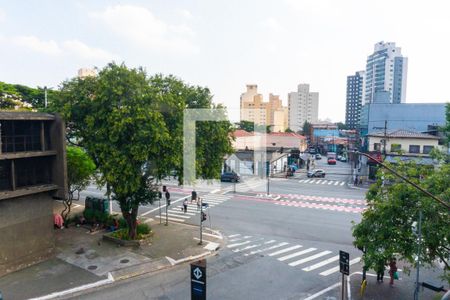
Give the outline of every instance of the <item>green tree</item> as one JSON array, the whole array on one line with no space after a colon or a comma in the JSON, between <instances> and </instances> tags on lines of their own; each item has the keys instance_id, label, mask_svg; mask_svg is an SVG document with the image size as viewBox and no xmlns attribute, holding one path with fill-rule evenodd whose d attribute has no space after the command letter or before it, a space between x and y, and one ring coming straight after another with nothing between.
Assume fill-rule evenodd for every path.
<instances>
[{"instance_id":1,"label":"green tree","mask_svg":"<svg viewBox=\"0 0 450 300\"><path fill-rule=\"evenodd\" d=\"M447 145L449 145L450 143L450 103L447 103L446 106L446 124L444 128L444 133L447 139Z\"/></svg>"},{"instance_id":2,"label":"green tree","mask_svg":"<svg viewBox=\"0 0 450 300\"><path fill-rule=\"evenodd\" d=\"M302 130L303 135L308 136L310 135L311 125L312 124L307 121L305 121L303 125Z\"/></svg>"},{"instance_id":3,"label":"green tree","mask_svg":"<svg viewBox=\"0 0 450 300\"><path fill-rule=\"evenodd\" d=\"M248 132L253 132L254 130L255 125L254 122L242 120L244 121L240 121L242 122L237 123L239 129L240 129L244 130Z\"/></svg>"},{"instance_id":4,"label":"green tree","mask_svg":"<svg viewBox=\"0 0 450 300\"><path fill-rule=\"evenodd\" d=\"M340 122L336 123L336 124L339 130L347 130L348 128L348 126L342 122Z\"/></svg>"},{"instance_id":5,"label":"green tree","mask_svg":"<svg viewBox=\"0 0 450 300\"><path fill-rule=\"evenodd\" d=\"M75 199L74 194L78 193L77 199L79 199L79 192L85 189L89 184L90 180L94 174L96 167L94 163L84 150L78 147L68 146L66 150L67 163L68 185L68 194L66 199L64 199L64 210L60 213L63 219L65 224L67 224L67 219L70 213L73 200Z\"/></svg>"},{"instance_id":6,"label":"green tree","mask_svg":"<svg viewBox=\"0 0 450 300\"><path fill-rule=\"evenodd\" d=\"M289 128L286 128L285 132L288 133L293 133L294 131Z\"/></svg>"},{"instance_id":7,"label":"green tree","mask_svg":"<svg viewBox=\"0 0 450 300\"><path fill-rule=\"evenodd\" d=\"M413 223L418 221L419 211L423 211L422 232L421 262L427 265L432 265L437 260L442 261L445 266L444 274L450 283L449 271L450 247L450 221L448 209L420 191L389 173L380 169L377 174L377 182L371 186L366 196L368 208L363 214L362 222L353 225L354 245L361 249L365 249L363 256L364 264L369 268L374 268L379 260L385 261L396 256L414 265L417 252L417 237L412 229ZM396 170L433 194L448 202L450 198L450 164L443 164L436 170L412 163L400 163L396 166Z\"/></svg>"},{"instance_id":8,"label":"green tree","mask_svg":"<svg viewBox=\"0 0 450 300\"><path fill-rule=\"evenodd\" d=\"M51 109L61 112L66 121L69 140L83 147L96 164L101 175L113 193L113 198L118 202L128 226L130 239L136 238L136 224L139 206L148 203L152 203L157 197L157 180L163 178L174 171L181 183L183 172L183 114L185 108L214 108L210 91L206 88L191 86L172 76L155 75L149 78L142 68L129 70L126 66L112 63L99 72L98 76L81 79L76 78L63 83L59 98L52 103ZM231 135L232 127L229 122L197 122L197 159L196 164L197 174L203 178L219 178L224 155L231 152Z\"/></svg>"}]
</instances>

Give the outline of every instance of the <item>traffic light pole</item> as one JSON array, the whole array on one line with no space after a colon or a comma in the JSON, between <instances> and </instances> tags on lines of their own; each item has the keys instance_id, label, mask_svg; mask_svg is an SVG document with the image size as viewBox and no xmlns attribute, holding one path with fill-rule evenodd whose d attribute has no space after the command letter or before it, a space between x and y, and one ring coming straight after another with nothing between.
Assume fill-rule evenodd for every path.
<instances>
[{"instance_id":1,"label":"traffic light pole","mask_svg":"<svg viewBox=\"0 0 450 300\"><path fill-rule=\"evenodd\" d=\"M168 226L168 200L166 197L166 221L165 226Z\"/></svg>"},{"instance_id":2,"label":"traffic light pole","mask_svg":"<svg viewBox=\"0 0 450 300\"><path fill-rule=\"evenodd\" d=\"M196 201L200 201L200 238L199 245L202 245L202 231L203 215L203 205L201 200L200 198Z\"/></svg>"}]
</instances>

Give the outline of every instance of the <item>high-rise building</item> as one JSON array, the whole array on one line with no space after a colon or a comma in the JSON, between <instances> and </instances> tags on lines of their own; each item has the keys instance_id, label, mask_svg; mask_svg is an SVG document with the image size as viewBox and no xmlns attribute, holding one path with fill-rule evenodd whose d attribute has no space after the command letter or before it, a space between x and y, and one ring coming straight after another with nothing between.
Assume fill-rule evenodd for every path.
<instances>
[{"instance_id":1,"label":"high-rise building","mask_svg":"<svg viewBox=\"0 0 450 300\"><path fill-rule=\"evenodd\" d=\"M78 77L82 79L86 78L87 77L93 77L97 76L97 73L95 69L86 68L82 68L78 70Z\"/></svg>"},{"instance_id":2,"label":"high-rise building","mask_svg":"<svg viewBox=\"0 0 450 300\"><path fill-rule=\"evenodd\" d=\"M253 122L258 125L270 125L271 131L275 132L284 131L287 127L287 108L282 105L282 101L278 95L269 94L269 102L263 102L263 96L257 92L257 85L253 84L249 84L245 93L242 93L240 99L241 104L240 119L243 121L248 121Z\"/></svg>"},{"instance_id":3,"label":"high-rise building","mask_svg":"<svg viewBox=\"0 0 450 300\"><path fill-rule=\"evenodd\" d=\"M309 88L309 84L299 84L297 88L297 92L292 92L288 94L288 99L289 119L288 123L290 129L294 131L298 131L302 129L305 121L307 121L310 123L314 123L318 121L318 115L319 93L315 92L310 92Z\"/></svg>"},{"instance_id":4,"label":"high-rise building","mask_svg":"<svg viewBox=\"0 0 450 300\"><path fill-rule=\"evenodd\" d=\"M241 121L249 121L259 125L267 125L267 102L263 102L263 96L257 92L257 84L248 84L246 92L241 94L240 100L241 104L240 117Z\"/></svg>"},{"instance_id":5,"label":"high-rise building","mask_svg":"<svg viewBox=\"0 0 450 300\"><path fill-rule=\"evenodd\" d=\"M365 90L364 103L404 103L406 95L407 67L407 58L402 56L400 47L396 47L395 43L389 42L388 43L380 42L374 45L374 53L368 56L366 67Z\"/></svg>"},{"instance_id":6,"label":"high-rise building","mask_svg":"<svg viewBox=\"0 0 450 300\"><path fill-rule=\"evenodd\" d=\"M363 103L364 85L364 81L365 71L360 71L355 73L355 75L351 75L347 77L346 107L346 118L345 122L349 130L350 129L355 129L359 126L361 108Z\"/></svg>"}]
</instances>

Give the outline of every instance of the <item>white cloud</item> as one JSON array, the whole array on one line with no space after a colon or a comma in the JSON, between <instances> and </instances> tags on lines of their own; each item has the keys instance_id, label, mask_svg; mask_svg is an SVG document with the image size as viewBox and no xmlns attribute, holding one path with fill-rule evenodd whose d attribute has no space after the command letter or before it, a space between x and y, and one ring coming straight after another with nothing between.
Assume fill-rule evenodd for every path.
<instances>
[{"instance_id":1,"label":"white cloud","mask_svg":"<svg viewBox=\"0 0 450 300\"><path fill-rule=\"evenodd\" d=\"M0 8L0 22L4 21L6 18L6 13L2 10Z\"/></svg>"},{"instance_id":2,"label":"white cloud","mask_svg":"<svg viewBox=\"0 0 450 300\"><path fill-rule=\"evenodd\" d=\"M161 51L166 51L180 53L194 53L198 51L197 47L193 44L191 39L195 32L191 28L184 24L178 25L169 24L158 18L149 10L143 7L130 5L117 5L115 6L106 8L103 12L93 13L92 16L102 21L115 33L124 37L145 48Z\"/></svg>"},{"instance_id":3,"label":"white cloud","mask_svg":"<svg viewBox=\"0 0 450 300\"><path fill-rule=\"evenodd\" d=\"M270 17L261 22L261 26L265 29L271 31L275 33L283 32L284 30L284 28L277 19L273 17Z\"/></svg>"},{"instance_id":4,"label":"white cloud","mask_svg":"<svg viewBox=\"0 0 450 300\"><path fill-rule=\"evenodd\" d=\"M49 55L57 55L61 54L62 51L58 44L53 40L45 41L43 41L38 38L34 36L17 36L19 37L14 37L12 40L14 44L25 47L34 51L42 53Z\"/></svg>"},{"instance_id":5,"label":"white cloud","mask_svg":"<svg viewBox=\"0 0 450 300\"><path fill-rule=\"evenodd\" d=\"M118 60L119 58L118 56L107 51L97 48L90 47L78 40L68 40L63 42L63 46L66 51L74 54L75 55L85 59L100 60L104 61L113 60Z\"/></svg>"},{"instance_id":6,"label":"white cloud","mask_svg":"<svg viewBox=\"0 0 450 300\"><path fill-rule=\"evenodd\" d=\"M98 48L90 47L84 43L78 40L67 40L59 43L53 40L44 41L34 36L20 36L12 38L12 42L17 45L44 54L54 56L62 56L67 55L83 59L107 61L110 60L119 60L118 56L107 51Z\"/></svg>"},{"instance_id":7,"label":"white cloud","mask_svg":"<svg viewBox=\"0 0 450 300\"><path fill-rule=\"evenodd\" d=\"M193 16L190 11L185 9L181 9L180 11L179 9L179 13L183 18L191 20L189 19L193 19Z\"/></svg>"}]
</instances>

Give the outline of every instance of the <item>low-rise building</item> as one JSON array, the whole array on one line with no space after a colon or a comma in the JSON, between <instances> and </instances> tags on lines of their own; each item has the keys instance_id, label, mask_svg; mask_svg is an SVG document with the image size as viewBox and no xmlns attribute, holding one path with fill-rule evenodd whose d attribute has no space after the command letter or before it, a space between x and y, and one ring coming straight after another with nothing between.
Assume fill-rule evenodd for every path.
<instances>
[{"instance_id":1,"label":"low-rise building","mask_svg":"<svg viewBox=\"0 0 450 300\"><path fill-rule=\"evenodd\" d=\"M0 276L36 263L52 256L54 248L53 221L53 198L64 198L67 190L66 180L67 176L65 153L65 128L61 118L50 114L26 112L0 112L0 272Z\"/></svg>"}]
</instances>

